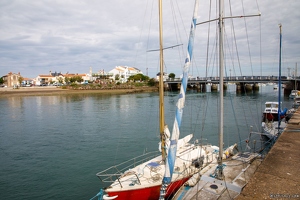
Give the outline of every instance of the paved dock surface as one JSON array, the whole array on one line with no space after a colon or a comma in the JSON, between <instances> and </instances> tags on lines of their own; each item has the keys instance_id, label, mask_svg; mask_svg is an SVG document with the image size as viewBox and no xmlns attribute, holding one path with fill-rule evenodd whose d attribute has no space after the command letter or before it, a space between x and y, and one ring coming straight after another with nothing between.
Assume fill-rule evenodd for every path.
<instances>
[{"instance_id":1,"label":"paved dock surface","mask_svg":"<svg viewBox=\"0 0 300 200\"><path fill-rule=\"evenodd\" d=\"M240 195L236 199L240 200L249 199L300 199L300 109L298 109L290 120L284 132L280 136L275 144L270 151L249 182L245 187Z\"/></svg>"}]
</instances>

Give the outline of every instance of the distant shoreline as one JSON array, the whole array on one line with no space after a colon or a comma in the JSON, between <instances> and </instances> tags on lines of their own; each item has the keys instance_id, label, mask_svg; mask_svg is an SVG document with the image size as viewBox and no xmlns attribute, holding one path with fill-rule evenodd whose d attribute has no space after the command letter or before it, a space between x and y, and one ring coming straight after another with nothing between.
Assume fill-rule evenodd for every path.
<instances>
[{"instance_id":1,"label":"distant shoreline","mask_svg":"<svg viewBox=\"0 0 300 200\"><path fill-rule=\"evenodd\" d=\"M126 89L94 89L96 90L90 89L63 89L59 87L55 87L48 86L46 87L22 87L17 89L9 88L0 88L0 97L17 96L43 96L58 95L79 94L101 94L105 95L122 94L138 93L147 92L154 92L158 91L158 87L141 87Z\"/></svg>"}]
</instances>

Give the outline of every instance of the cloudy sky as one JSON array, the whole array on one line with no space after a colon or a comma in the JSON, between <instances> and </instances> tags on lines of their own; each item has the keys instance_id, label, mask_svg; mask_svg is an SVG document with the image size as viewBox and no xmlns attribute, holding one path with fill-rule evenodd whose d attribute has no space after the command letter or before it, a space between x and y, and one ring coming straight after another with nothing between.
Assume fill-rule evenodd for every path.
<instances>
[{"instance_id":1,"label":"cloudy sky","mask_svg":"<svg viewBox=\"0 0 300 200\"><path fill-rule=\"evenodd\" d=\"M20 73L23 77L34 78L40 74L48 74L49 71L67 73L88 73L91 66L93 73L102 70L108 71L119 65L137 67L150 77L154 77L159 69L158 52L146 52L158 48L158 33L157 0L68 0L64 1L56 0L0 0L0 7L0 76L5 75L9 72ZM245 67L246 69L243 75L277 75L279 44L279 32L278 23L282 24L283 37L282 60L282 75L287 75L288 69L294 70L296 62L300 62L300 41L299 37L300 31L300 1L291 0L231 0L233 15L254 14L261 12L261 17L234 20L236 40L242 42L242 46L237 46L241 62L251 55L250 65L241 63L241 68ZM194 0L164 0L164 47L180 44L184 44L176 48L165 50L165 66L168 73L172 72L179 76L183 65L188 33L193 10ZM214 62L207 61L205 57L213 52L213 40L208 41L212 47L208 54L205 50L208 42L207 29L208 25L199 25L196 30L194 62L190 75L204 77L207 73L209 77L217 70L209 69L212 71L206 73L206 62ZM198 22L207 20L209 11L208 1L200 0ZM239 71L239 66L227 65L227 72L234 73ZM233 29L229 29L225 35L233 35ZM231 24L231 21L226 21L226 26ZM215 33L211 27L211 36ZM230 8L225 4L226 9ZM227 10L225 14L230 14Z\"/></svg>"}]
</instances>

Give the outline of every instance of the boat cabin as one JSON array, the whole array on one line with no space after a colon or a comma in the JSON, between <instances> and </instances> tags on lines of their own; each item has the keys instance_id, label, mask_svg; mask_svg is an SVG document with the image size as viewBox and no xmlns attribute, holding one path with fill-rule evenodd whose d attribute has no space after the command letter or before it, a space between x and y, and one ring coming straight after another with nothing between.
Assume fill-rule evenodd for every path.
<instances>
[{"instance_id":1,"label":"boat cabin","mask_svg":"<svg viewBox=\"0 0 300 200\"><path fill-rule=\"evenodd\" d=\"M279 103L277 102L266 102L265 104L265 108L263 112L262 122L271 121L278 121L278 113Z\"/></svg>"},{"instance_id":2,"label":"boat cabin","mask_svg":"<svg viewBox=\"0 0 300 200\"><path fill-rule=\"evenodd\" d=\"M265 104L265 108L264 113L276 113L277 115L278 111L279 103L277 102L266 102Z\"/></svg>"}]
</instances>

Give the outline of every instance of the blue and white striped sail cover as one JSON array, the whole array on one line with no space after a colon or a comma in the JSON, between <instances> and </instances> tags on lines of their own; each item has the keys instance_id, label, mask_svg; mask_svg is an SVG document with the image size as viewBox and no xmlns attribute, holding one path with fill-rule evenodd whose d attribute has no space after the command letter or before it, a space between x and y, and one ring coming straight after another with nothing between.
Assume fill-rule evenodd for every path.
<instances>
[{"instance_id":1,"label":"blue and white striped sail cover","mask_svg":"<svg viewBox=\"0 0 300 200\"><path fill-rule=\"evenodd\" d=\"M191 28L189 37L188 50L183 71L183 75L181 85L180 92L177 104L175 119L173 127L171 139L170 144L168 151L168 155L166 161L166 165L165 174L163 179L163 183L167 184L171 182L176 156L177 146L178 138L179 140L180 131L179 129L181 124L184 105L185 105L185 97L187 85L189 68L192 57L192 53L194 40L194 36L196 24L197 16L198 4L198 0L196 0L195 5L194 13L191 25Z\"/></svg>"}]
</instances>

